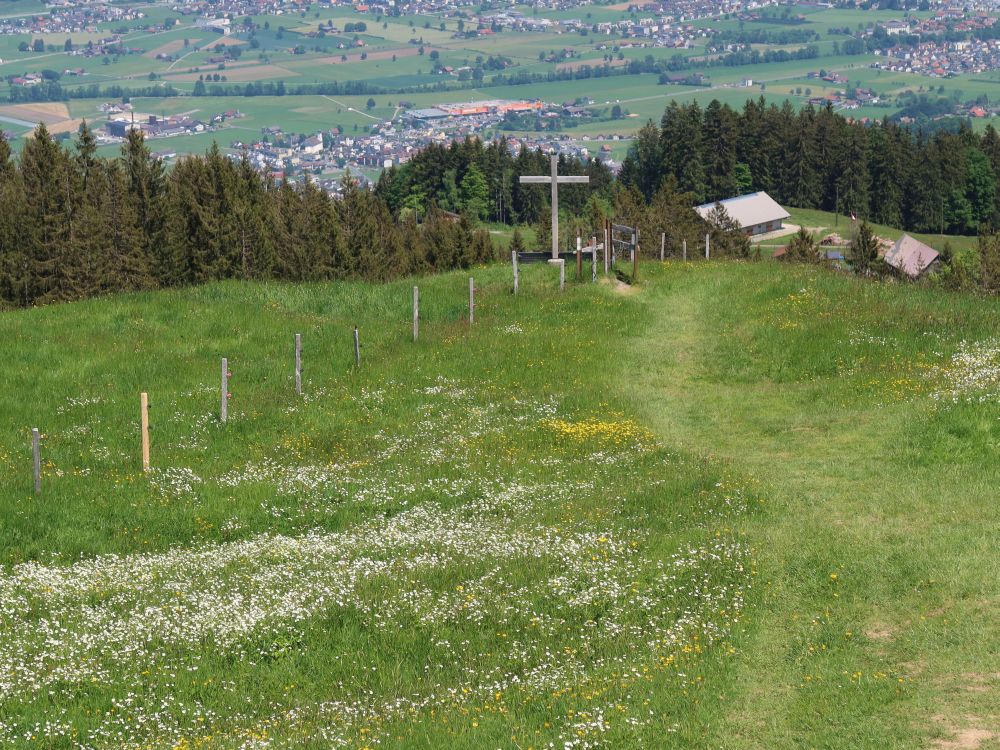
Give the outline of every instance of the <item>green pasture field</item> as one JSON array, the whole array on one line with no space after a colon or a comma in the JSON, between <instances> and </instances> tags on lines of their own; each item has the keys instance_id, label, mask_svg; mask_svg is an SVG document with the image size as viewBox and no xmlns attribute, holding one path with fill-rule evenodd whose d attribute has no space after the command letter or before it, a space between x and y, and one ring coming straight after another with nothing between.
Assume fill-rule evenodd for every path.
<instances>
[{"instance_id":1,"label":"green pasture field","mask_svg":"<svg viewBox=\"0 0 1000 750\"><path fill-rule=\"evenodd\" d=\"M1000 635L992 624L1000 612L996 581L1000 558L992 540L1000 529L992 489L997 480L998 391L990 376L1000 359L997 302L891 283L867 283L829 271L767 263L739 266L670 263L660 274L647 272L649 328L636 342L629 381L647 419L670 443L709 456L755 479L766 494L769 512L752 518L746 530L761 558L755 579L764 596L726 692L727 715L704 739L705 746L763 748L785 747L870 748L948 747L975 735L980 748L997 747Z\"/></svg>"},{"instance_id":2,"label":"green pasture field","mask_svg":"<svg viewBox=\"0 0 1000 750\"><path fill-rule=\"evenodd\" d=\"M374 287L355 284L301 286L225 284L5 315L0 320L8 360L19 364L5 372L0 484L0 598L0 734L6 747L169 747L322 746L471 747L594 740L641 748L669 736L681 747L697 741L717 702L708 687L735 657L755 568L749 547L735 528L738 517L760 512L762 498L752 487L695 458L671 452L635 419L629 397L594 387L593 372L616 384L619 372L605 368L618 346L597 327L638 333L640 308L607 286L582 285L560 295L550 266L525 267L516 299L504 266ZM30 476L17 469L26 425L39 423L44 433L43 495L32 496ZM152 394L153 471L140 471L133 424L138 389ZM31 409L26 401L34 357L44 355L53 398ZM295 332L304 334L304 395L295 396L288 366ZM220 356L229 357L229 422L222 426L215 417ZM411 284L421 285L420 342L411 342ZM467 278L474 273L478 289L475 326L466 321ZM353 367L352 326L361 328L362 366ZM42 632L58 618L62 635Z\"/></svg>"},{"instance_id":3,"label":"green pasture field","mask_svg":"<svg viewBox=\"0 0 1000 750\"><path fill-rule=\"evenodd\" d=\"M423 37L426 50L437 49L443 66L475 65L477 56L506 55L518 63L508 74L520 71L544 73L557 65L538 61L538 54L573 46L582 56L569 62L599 64L604 53L595 47L606 42L610 49L621 40L593 35L584 36L549 33L502 34L482 39L453 39L456 19L447 19L447 32L438 31L438 17L377 18L332 7L289 16L257 16L254 20L271 28L258 31L259 50L243 44L241 59L224 67L208 62L220 37L195 29L189 19L181 19L179 28L153 34L136 30L127 36L127 44L150 51L189 37L192 45L174 52L185 57L171 64L142 55L125 55L104 66L99 58L86 60L57 53L17 53L16 46L22 37L0 37L1 73L83 66L88 74L79 78L65 77L60 81L65 88L92 85L148 86L150 72L184 92L192 92L198 75L225 75L225 84L239 86L251 81L284 81L289 85L336 81L364 81L389 89L438 84L458 86L457 77L432 75L430 55L415 56L408 39ZM1000 74L987 74L943 80L874 70L868 67L876 56L824 56L817 59L750 66L695 69L708 76L705 87L659 86L654 74L534 84L514 87L486 87L420 94L377 95L376 117L390 117L395 110L386 103L404 98L420 106L479 98L537 98L557 103L583 96L593 96L600 120L567 130L570 135L631 134L647 119L658 120L670 99L706 104L714 98L740 108L749 96L781 104L786 99L801 107L809 96L822 96L845 87L807 78L807 73L822 68L849 76L849 85L871 86L886 99L885 104L844 113L854 117L882 118L897 111L892 98L904 91L931 91L934 97L941 85L946 96L959 95L963 100L985 95L992 100L1000 97ZM343 105L340 114L324 100L307 105L317 117L301 117L301 112L283 113L284 102L256 104L241 97L225 97L217 103L208 98L178 109L267 109L270 122L298 132L305 125L318 129L341 123L351 128L374 121L345 108L364 109L366 97L336 97ZM331 19L338 25L360 21L366 22L367 60L355 59L362 49L336 50L337 41L349 40L351 35L309 39L299 33ZM791 10L807 14L810 24L827 28L861 23L893 12L836 10L799 7ZM695 58L705 53L702 46L691 50L641 49L620 50L628 59L668 58L678 54ZM636 117L604 122L616 101ZM626 17L624 12L593 6L586 11ZM823 52L830 52L836 36L828 36L819 43ZM291 55L290 48L300 43L307 49L304 55ZM744 78L754 79L753 88L737 87ZM0 98L8 92L6 82L0 84ZM279 26L287 27L282 39L277 38ZM739 23L726 19L708 25ZM982 120L972 124L977 130L986 126ZM553 18L571 12L556 11ZM779 30L783 24L766 24Z\"/></svg>"},{"instance_id":4,"label":"green pasture field","mask_svg":"<svg viewBox=\"0 0 1000 750\"><path fill-rule=\"evenodd\" d=\"M382 45L407 45L410 39L423 37L425 44L437 44L455 41L452 36L457 29L455 20L446 21L446 31L440 30L438 21L431 24L430 28L424 28L422 20L413 27L397 18L385 17L380 23L375 17L368 14L345 13L343 9L336 9L337 12L321 12L318 19L311 13L297 25L286 25L291 32L304 36L304 32L317 29L321 22L331 21L342 31L340 36L349 39L353 38L354 33L344 34L343 29L347 23L365 22L366 31L357 35L364 39L373 40ZM254 19L261 24L266 20L270 22L273 29L282 23L281 19L270 16L258 16ZM306 38L303 43L308 44L317 40Z\"/></svg>"},{"instance_id":5,"label":"green pasture field","mask_svg":"<svg viewBox=\"0 0 1000 750\"><path fill-rule=\"evenodd\" d=\"M180 156L188 154L201 154L209 150L215 140L223 151L230 152L229 144L240 136L233 132L222 131L213 133L207 132L176 136L168 138L150 140L146 142L152 151L160 153L167 152L172 152ZM109 158L121 156L121 144L116 145L103 145L98 148L98 155ZM243 135L242 139L247 139L247 135ZM254 137L259 137L259 133Z\"/></svg>"},{"instance_id":6,"label":"green pasture field","mask_svg":"<svg viewBox=\"0 0 1000 750\"><path fill-rule=\"evenodd\" d=\"M807 19L805 23L787 23L763 21L741 21L735 18L727 19L702 19L691 22L697 27L721 30L768 31L776 33L786 30L806 30L819 33L822 38L828 38L835 41L840 35L830 34L830 29L847 27L855 32L859 25L866 28L876 23L901 18L900 12L889 10L818 8L814 6L793 6L788 8L790 16L803 15ZM757 10L772 18L781 16L786 7ZM931 12L909 11L914 18L926 18L932 16Z\"/></svg>"},{"instance_id":7,"label":"green pasture field","mask_svg":"<svg viewBox=\"0 0 1000 750\"><path fill-rule=\"evenodd\" d=\"M383 285L224 284L95 300L0 315L5 382L0 396L0 739L10 748L371 748L607 746L619 748L810 747L850 750L930 747L973 735L995 745L1000 664L997 511L989 499L997 481L998 385L989 375L1000 361L998 303L904 284L864 282L815 267L770 263L646 262L637 285L571 283L561 294L550 266L523 266L517 297L506 264ZM140 470L138 392L151 394L152 471ZM42 495L31 493L30 427L42 431ZM293 392L293 333L304 335L304 394ZM221 356L229 359L227 424L218 421ZM421 336L412 342L412 285L420 286ZM468 276L477 286L476 324L467 323ZM362 365L355 367L351 331L360 328Z\"/></svg>"},{"instance_id":8,"label":"green pasture field","mask_svg":"<svg viewBox=\"0 0 1000 750\"><path fill-rule=\"evenodd\" d=\"M0 4L0 17L4 17L36 13L42 13L47 10L46 6L39 0L3 0Z\"/></svg>"},{"instance_id":9,"label":"green pasture field","mask_svg":"<svg viewBox=\"0 0 1000 750\"><path fill-rule=\"evenodd\" d=\"M833 213L813 209L789 208L790 218L788 223L804 226L811 230L818 239L828 233L835 231L846 239L851 239L852 223L849 216L837 216ZM971 249L978 245L978 237L970 236L910 233L910 235L940 252L948 242L954 250ZM894 240L898 239L905 232L893 227L871 223L872 230L879 236ZM772 241L774 247L787 243L787 238L783 241Z\"/></svg>"}]
</instances>

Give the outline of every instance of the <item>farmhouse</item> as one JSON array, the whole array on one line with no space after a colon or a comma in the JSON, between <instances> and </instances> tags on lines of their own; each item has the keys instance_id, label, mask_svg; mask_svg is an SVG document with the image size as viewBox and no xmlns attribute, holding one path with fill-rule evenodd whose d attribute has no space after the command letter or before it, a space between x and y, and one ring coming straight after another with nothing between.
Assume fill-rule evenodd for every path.
<instances>
[{"instance_id":1,"label":"farmhouse","mask_svg":"<svg viewBox=\"0 0 1000 750\"><path fill-rule=\"evenodd\" d=\"M723 200L719 202L731 218L735 220L746 234L755 235L780 230L783 226L783 221L791 215L763 191ZM707 218L716 205L713 201L694 208L702 218Z\"/></svg>"},{"instance_id":2,"label":"farmhouse","mask_svg":"<svg viewBox=\"0 0 1000 750\"><path fill-rule=\"evenodd\" d=\"M884 260L886 264L901 274L913 279L917 278L932 268L939 258L939 252L904 233L885 255Z\"/></svg>"}]
</instances>

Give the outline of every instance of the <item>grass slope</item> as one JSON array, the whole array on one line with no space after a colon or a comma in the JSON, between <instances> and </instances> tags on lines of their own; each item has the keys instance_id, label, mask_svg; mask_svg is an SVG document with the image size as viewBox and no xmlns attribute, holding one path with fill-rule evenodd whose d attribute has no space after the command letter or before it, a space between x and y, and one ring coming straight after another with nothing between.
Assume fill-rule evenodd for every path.
<instances>
[{"instance_id":1,"label":"grass slope","mask_svg":"<svg viewBox=\"0 0 1000 750\"><path fill-rule=\"evenodd\" d=\"M0 743L14 748L511 747L735 747L912 748L953 736L995 745L998 663L996 513L998 310L994 303L902 286L866 284L819 270L772 264L648 264L633 295L604 284L571 286L560 295L550 267L524 267L519 297L510 296L509 268L476 269L476 325L467 326L467 274L421 279L421 341L410 341L410 281L383 286L234 284L94 301L0 315L4 362L0 410ZM154 472L138 470L137 392L151 392ZM45 432L45 493L32 497L28 427ZM232 363L230 422L217 421L219 356ZM295 331L305 337L305 395L292 393L291 350ZM363 364L355 371L350 329L360 326Z\"/></svg>"},{"instance_id":2,"label":"grass slope","mask_svg":"<svg viewBox=\"0 0 1000 750\"><path fill-rule=\"evenodd\" d=\"M838 216L834 213L813 209L789 208L790 217L788 223L807 227L819 239L831 232L836 232L849 241L858 224L852 223L849 216ZM909 232L911 236L940 251L944 249L945 244L950 244L953 250L968 250L978 246L978 237L974 236L941 234L928 234ZM880 237L895 240L904 234L903 230L885 225L870 223L872 231ZM787 243L787 237L761 245L768 247L778 247Z\"/></svg>"},{"instance_id":3,"label":"grass slope","mask_svg":"<svg viewBox=\"0 0 1000 750\"><path fill-rule=\"evenodd\" d=\"M635 342L632 378L648 422L666 441L723 462L766 487L770 512L750 519L744 530L758 552L763 597L728 694L733 706L715 736L719 747L997 747L1000 654L997 533L998 366L997 303L899 285L866 283L807 267L699 264L670 266L656 276L645 297L649 326ZM927 739L956 736L958 745L932 744Z\"/></svg>"},{"instance_id":4,"label":"grass slope","mask_svg":"<svg viewBox=\"0 0 1000 750\"><path fill-rule=\"evenodd\" d=\"M698 746L716 711L705 684L721 678L750 582L752 563L732 519L757 507L750 493L709 466L664 450L614 393L618 339L607 330L638 331L640 308L606 287L582 286L559 295L550 267L525 267L519 297L511 297L508 268L479 269L476 326L466 322L467 275L420 279L423 320L419 344L410 340L410 282L382 286L212 285L190 290L98 300L0 316L5 359L0 457L0 742L4 747L231 748L589 746L599 741L619 747ZM142 388L152 395L153 473L145 477L138 467L137 394ZM37 424L44 431L44 494L31 496L27 429ZM229 424L217 423L219 357L226 355L232 371ZM293 333L304 334L305 394L296 398L292 386ZM354 371L351 326L361 330L362 367Z\"/></svg>"}]
</instances>

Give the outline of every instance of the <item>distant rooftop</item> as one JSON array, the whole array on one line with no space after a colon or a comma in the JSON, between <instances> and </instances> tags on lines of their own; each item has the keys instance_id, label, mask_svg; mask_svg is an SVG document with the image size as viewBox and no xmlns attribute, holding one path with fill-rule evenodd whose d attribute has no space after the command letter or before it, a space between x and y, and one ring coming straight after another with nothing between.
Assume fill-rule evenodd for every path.
<instances>
[{"instance_id":1,"label":"distant rooftop","mask_svg":"<svg viewBox=\"0 0 1000 750\"><path fill-rule=\"evenodd\" d=\"M760 224L788 219L791 215L767 194L761 191L723 200L718 202L724 207L728 215L732 218L744 229ZM710 202L698 206L694 209L705 219L715 207L717 202Z\"/></svg>"},{"instance_id":2,"label":"distant rooftop","mask_svg":"<svg viewBox=\"0 0 1000 750\"><path fill-rule=\"evenodd\" d=\"M415 109L407 111L409 116L416 119L435 119L448 117L449 113L441 109L434 107L431 108Z\"/></svg>"},{"instance_id":3,"label":"distant rooftop","mask_svg":"<svg viewBox=\"0 0 1000 750\"><path fill-rule=\"evenodd\" d=\"M920 276L940 255L936 250L906 234L904 234L886 254L884 260L890 266L912 278Z\"/></svg>"}]
</instances>

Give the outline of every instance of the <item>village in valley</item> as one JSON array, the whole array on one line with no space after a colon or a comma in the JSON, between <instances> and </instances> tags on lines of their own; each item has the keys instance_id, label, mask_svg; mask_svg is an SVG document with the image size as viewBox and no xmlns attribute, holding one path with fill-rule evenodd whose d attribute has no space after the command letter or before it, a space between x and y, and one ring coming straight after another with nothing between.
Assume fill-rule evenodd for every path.
<instances>
[{"instance_id":1,"label":"village in valley","mask_svg":"<svg viewBox=\"0 0 1000 750\"><path fill-rule=\"evenodd\" d=\"M958 6L939 0L897 11L740 0L600 5L570 1L486 6L463 2L345 3L247 0L119 5L65 1L0 17L0 96L6 91L10 104L0 107L0 124L14 145L41 118L59 137L67 137L85 119L109 154L129 127L141 128L163 155L199 153L213 141L235 158L245 151L261 171L289 176L311 174L333 186L346 168L369 179L428 144L475 136L487 141L504 138L515 148L541 148L620 164L635 130L673 97L706 102L719 97L735 106L750 97L814 107L830 106L861 122L897 116L910 123L951 118L990 120L995 114L987 79L1000 74L994 12L989 1Z\"/></svg>"}]
</instances>

